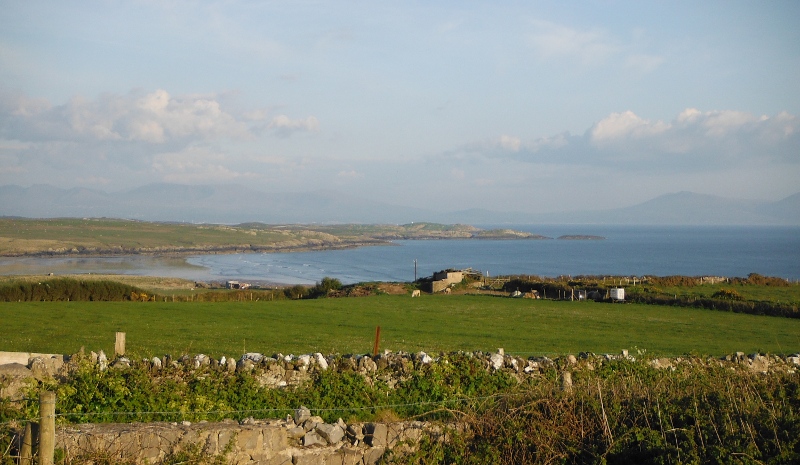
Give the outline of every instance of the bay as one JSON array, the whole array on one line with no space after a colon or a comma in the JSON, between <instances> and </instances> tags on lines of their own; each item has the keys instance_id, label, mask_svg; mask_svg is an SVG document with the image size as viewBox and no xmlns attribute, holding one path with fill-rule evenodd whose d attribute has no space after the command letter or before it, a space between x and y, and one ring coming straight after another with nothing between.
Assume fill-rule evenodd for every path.
<instances>
[{"instance_id":1,"label":"bay","mask_svg":"<svg viewBox=\"0 0 800 465\"><path fill-rule=\"evenodd\" d=\"M546 276L607 275L632 276L652 275L727 276L746 276L751 273L780 277L795 281L800 279L800 227L709 227L565 225L503 225L502 227L526 231L555 238L564 235L601 235L603 240L433 240L395 241L392 245L312 252L228 254L190 256L184 260L165 257L85 257L0 259L0 274L21 274L112 273L177 277L201 281L238 280L255 283L294 284L312 284L327 276L337 278L346 284L369 281L412 281L416 277L429 276L438 270L471 268L491 276L517 274Z\"/></svg>"}]
</instances>

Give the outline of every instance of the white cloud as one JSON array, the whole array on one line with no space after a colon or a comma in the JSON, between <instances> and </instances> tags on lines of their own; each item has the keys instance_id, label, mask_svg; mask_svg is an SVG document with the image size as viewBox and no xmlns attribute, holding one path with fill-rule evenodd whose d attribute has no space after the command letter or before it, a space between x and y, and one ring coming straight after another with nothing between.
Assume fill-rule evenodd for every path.
<instances>
[{"instance_id":1,"label":"white cloud","mask_svg":"<svg viewBox=\"0 0 800 465\"><path fill-rule=\"evenodd\" d=\"M728 110L703 111L693 108L686 108L670 122L644 120L632 112L614 113L595 124L589 132L589 141L594 147L632 155L643 160L654 157L680 154L699 159L730 161L740 158L759 158L790 159L792 144L797 142L796 132L800 125L796 117L785 112L771 118L767 116L757 116L747 112Z\"/></svg>"},{"instance_id":2,"label":"white cloud","mask_svg":"<svg viewBox=\"0 0 800 465\"><path fill-rule=\"evenodd\" d=\"M532 22L533 30L529 36L529 42L541 57L546 58L569 57L577 58L580 62L587 65L600 63L610 56L618 52L619 46L604 32L600 30L587 30L583 31L546 21L536 20Z\"/></svg>"},{"instance_id":3,"label":"white cloud","mask_svg":"<svg viewBox=\"0 0 800 465\"><path fill-rule=\"evenodd\" d=\"M155 155L151 164L152 172L162 180L167 182L188 183L203 183L207 182L216 183L242 179L251 179L257 177L255 173L236 170L234 161L227 155L202 147L190 147L182 151L162 153Z\"/></svg>"},{"instance_id":4,"label":"white cloud","mask_svg":"<svg viewBox=\"0 0 800 465\"><path fill-rule=\"evenodd\" d=\"M591 137L593 142L598 143L626 138L641 138L661 133L668 129L668 125L660 121L652 122L643 119L639 117L631 111L626 111L622 113L613 113L596 124L591 130Z\"/></svg>"},{"instance_id":5,"label":"white cloud","mask_svg":"<svg viewBox=\"0 0 800 465\"><path fill-rule=\"evenodd\" d=\"M770 118L740 111L702 111L688 107L669 122L645 119L632 111L612 113L595 124L580 136L573 136L568 133L530 140L505 135L493 140L468 144L447 152L441 158L449 162L474 165L482 160L503 163L509 160L536 165L541 173L550 171L556 177L560 171L552 167L564 166L571 170L581 167L583 173L596 173L600 170L612 169L624 172L650 173L679 172L705 173L749 165L795 163L800 162L800 119L786 111Z\"/></svg>"},{"instance_id":6,"label":"white cloud","mask_svg":"<svg viewBox=\"0 0 800 465\"><path fill-rule=\"evenodd\" d=\"M295 132L315 132L319 130L319 123L317 118L313 116L310 116L304 119L296 119L294 120L285 115L279 115L272 118L267 128L274 129L276 133L283 136L287 136Z\"/></svg>"},{"instance_id":7,"label":"white cloud","mask_svg":"<svg viewBox=\"0 0 800 465\"><path fill-rule=\"evenodd\" d=\"M363 178L363 174L355 170L342 170L337 173L337 177L341 179L352 179Z\"/></svg>"},{"instance_id":8,"label":"white cloud","mask_svg":"<svg viewBox=\"0 0 800 465\"><path fill-rule=\"evenodd\" d=\"M205 139L223 138L246 139L253 136L252 130L245 121L223 110L215 95L205 96L196 95L170 96L164 89L146 94L135 92L125 95L105 94L94 100L88 100L80 96L73 97L67 104L54 107L45 101L20 97L6 99L0 107L4 114L0 116L4 120L0 130L0 134L8 133L17 138L30 141L43 140L69 140L128 141L160 144L184 138Z\"/></svg>"},{"instance_id":9,"label":"white cloud","mask_svg":"<svg viewBox=\"0 0 800 465\"><path fill-rule=\"evenodd\" d=\"M504 149L509 150L515 152L519 151L521 146L521 140L516 137L506 135L502 135L499 141L499 145Z\"/></svg>"}]
</instances>

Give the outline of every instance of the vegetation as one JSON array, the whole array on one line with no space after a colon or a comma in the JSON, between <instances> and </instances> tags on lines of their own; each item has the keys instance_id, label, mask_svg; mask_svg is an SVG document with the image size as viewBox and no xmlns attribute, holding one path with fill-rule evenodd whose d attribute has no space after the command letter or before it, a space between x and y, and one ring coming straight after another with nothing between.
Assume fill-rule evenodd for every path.
<instances>
[{"instance_id":1,"label":"vegetation","mask_svg":"<svg viewBox=\"0 0 800 465\"><path fill-rule=\"evenodd\" d=\"M646 304L700 308L740 313L800 318L800 286L779 278L765 277L754 273L745 278L721 278L711 279L700 277L674 276L662 277L649 276L633 279L629 278L585 276L549 278L535 276L511 277L503 288L507 292L518 290L525 292L535 290L542 296L547 298L572 299L578 289L587 292L589 298L608 301L608 289L621 286L625 288L626 301Z\"/></svg>"},{"instance_id":2,"label":"vegetation","mask_svg":"<svg viewBox=\"0 0 800 465\"><path fill-rule=\"evenodd\" d=\"M486 231L466 225L444 225L432 223L417 223L405 225L268 225L260 223L247 223L239 225L221 225L174 223L158 223L113 219L38 219L0 218L0 256L171 253L195 253L261 251L283 251L339 248L379 244L395 239L510 238L531 238L531 234L512 231Z\"/></svg>"},{"instance_id":3,"label":"vegetation","mask_svg":"<svg viewBox=\"0 0 800 465\"><path fill-rule=\"evenodd\" d=\"M613 354L622 349L645 348L658 354L678 355L690 352L720 355L737 351L789 353L800 348L800 320L762 317L686 308L650 305L517 299L479 295L427 295L413 300L407 295L377 295L354 299L258 300L258 292L238 291L202 295L238 296L241 300L218 302L177 302L159 300L144 302L20 302L0 303L0 344L4 350L55 353L75 353L82 346L88 350L113 352L113 333L125 330L129 351L138 356L191 353L236 356L249 351L268 353L363 353L373 348L376 325L381 327L381 348L410 351L495 350L502 346L509 354L530 355L577 353L584 351Z\"/></svg>"},{"instance_id":4,"label":"vegetation","mask_svg":"<svg viewBox=\"0 0 800 465\"><path fill-rule=\"evenodd\" d=\"M417 451L392 457L395 463L517 464L522 463L794 463L800 459L800 381L796 374L782 369L762 375L711 360L690 357L672 369L655 369L648 361L584 359L573 365L561 358L538 375L518 381L509 370L489 371L483 363L467 354L453 353L432 364L414 363L397 383L388 383L384 371L364 375L348 365L315 374L310 381L296 388L273 389L260 387L254 375L201 368L196 370L180 365L152 373L148 364L136 363L129 369L100 370L85 360L78 362L78 369L61 384L44 382L33 387L26 399L36 399L39 388L57 391L56 412L60 423L206 420L283 417L302 404L330 423L341 417L349 421L372 421L378 418L409 418L459 423L462 427L447 432L448 442L422 440ZM18 409L0 410L0 422L12 422L38 417L38 403L25 399ZM573 389L563 390L559 375L565 370L572 372ZM185 459L196 458L190 448Z\"/></svg>"},{"instance_id":5,"label":"vegetation","mask_svg":"<svg viewBox=\"0 0 800 465\"><path fill-rule=\"evenodd\" d=\"M612 362L595 371L576 371L573 377L575 388L570 392L562 392L553 376L539 378L499 401L461 410L456 417L466 425L465 432L452 431L448 442L424 441L416 452L395 457L397 463L517 464L578 463L619 464L716 463L797 463L800 458L800 385L796 374L774 373L766 377L694 360L674 371L653 369L644 364L625 361Z\"/></svg>"},{"instance_id":6,"label":"vegetation","mask_svg":"<svg viewBox=\"0 0 800 465\"><path fill-rule=\"evenodd\" d=\"M47 279L39 282L25 281L0 285L0 301L10 302L25 301L112 301L135 300L150 300L139 296L147 296L146 292L138 288L113 281L85 281L66 278Z\"/></svg>"},{"instance_id":7,"label":"vegetation","mask_svg":"<svg viewBox=\"0 0 800 465\"><path fill-rule=\"evenodd\" d=\"M447 433L448 441L423 440L416 451L391 457L395 463L768 463L793 463L800 459L800 382L794 370L774 370L764 375L686 353L722 355L734 352L795 353L800 345L800 320L729 313L676 306L519 299L490 295L440 295L411 299L406 295L382 295L377 284L346 286L329 277L310 287L299 286L276 290L212 291L199 289L176 298L118 283L57 278L41 282L23 281L0 286L0 294L18 292L21 299L0 304L0 344L4 350L74 353L81 347L113 353L113 332L126 331L132 368L103 370L78 356L78 369L62 381L36 382L24 399L36 399L38 389L56 390L60 422L190 421L282 417L304 404L329 421L392 418L456 421L462 426ZM168 366L155 374L141 358L154 355L204 353L214 356L248 353L364 353L372 348L376 325L382 328L381 349L442 352L438 364L409 363L407 374L395 385L381 371L366 376L340 363L341 368L315 373L309 382L295 388L273 389L262 387L252 374ZM756 297L769 304L796 302L796 288L756 276L712 284L679 278L653 278L626 287L628 296L677 290L685 300L749 304ZM458 350L495 350L498 346L515 355L553 355L582 352L615 353L626 347L644 361L586 358L571 366L562 357L537 376L518 379L509 371L488 372L484 364ZM38 415L36 401L0 401L0 444L7 450L10 428ZM519 277L505 286L539 284L546 293L589 287L587 278L540 280ZM224 463L225 456L206 457L191 447L166 459L162 463ZM654 369L648 357L680 354L685 360L669 369ZM564 369L572 371L573 391L562 391L559 376ZM115 463L114 457L86 456L87 463ZM331 298L346 295L369 295L360 299ZM468 293L468 282L459 287Z\"/></svg>"}]
</instances>

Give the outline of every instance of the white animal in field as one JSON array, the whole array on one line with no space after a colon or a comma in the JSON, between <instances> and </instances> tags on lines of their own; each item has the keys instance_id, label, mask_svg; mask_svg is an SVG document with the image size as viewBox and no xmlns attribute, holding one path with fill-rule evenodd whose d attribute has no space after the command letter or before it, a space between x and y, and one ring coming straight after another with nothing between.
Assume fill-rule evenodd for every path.
<instances>
[{"instance_id":1,"label":"white animal in field","mask_svg":"<svg viewBox=\"0 0 800 465\"><path fill-rule=\"evenodd\" d=\"M413 290L411 294L411 297L420 297L421 293L420 290Z\"/></svg>"}]
</instances>

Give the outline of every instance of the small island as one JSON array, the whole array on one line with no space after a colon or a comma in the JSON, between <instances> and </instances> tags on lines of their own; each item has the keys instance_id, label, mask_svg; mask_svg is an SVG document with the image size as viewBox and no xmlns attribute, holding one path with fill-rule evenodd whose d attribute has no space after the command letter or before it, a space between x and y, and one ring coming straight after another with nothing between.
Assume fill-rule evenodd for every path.
<instances>
[{"instance_id":1,"label":"small island","mask_svg":"<svg viewBox=\"0 0 800 465\"><path fill-rule=\"evenodd\" d=\"M556 238L562 240L605 240L606 238L602 236L592 235L563 235Z\"/></svg>"}]
</instances>

